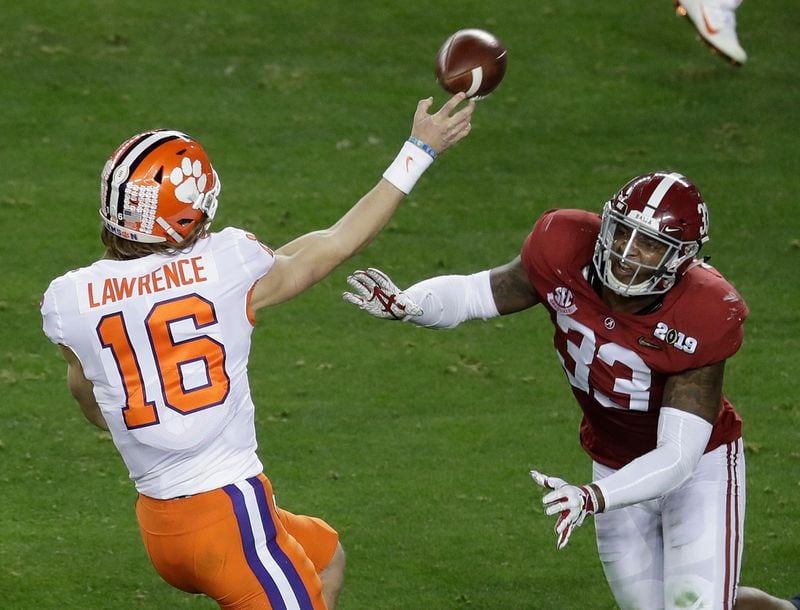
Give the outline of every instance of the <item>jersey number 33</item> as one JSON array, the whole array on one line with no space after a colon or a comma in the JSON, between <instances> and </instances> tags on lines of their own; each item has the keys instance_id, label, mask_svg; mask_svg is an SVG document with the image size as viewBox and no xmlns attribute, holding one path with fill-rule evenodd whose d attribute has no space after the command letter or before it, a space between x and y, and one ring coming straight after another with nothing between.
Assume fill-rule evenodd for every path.
<instances>
[{"instance_id":1,"label":"jersey number 33","mask_svg":"<svg viewBox=\"0 0 800 610\"><path fill-rule=\"evenodd\" d=\"M647 412L650 400L652 377L651 370L642 358L633 350L612 342L598 343L595 331L569 316L557 313L557 324L560 331L556 343L558 357L572 386L587 393L605 408L627 409ZM626 377L609 376L609 372L619 368L615 364L623 364L631 374ZM627 404L618 404L602 391L605 386L618 397L627 400Z\"/></svg>"}]
</instances>

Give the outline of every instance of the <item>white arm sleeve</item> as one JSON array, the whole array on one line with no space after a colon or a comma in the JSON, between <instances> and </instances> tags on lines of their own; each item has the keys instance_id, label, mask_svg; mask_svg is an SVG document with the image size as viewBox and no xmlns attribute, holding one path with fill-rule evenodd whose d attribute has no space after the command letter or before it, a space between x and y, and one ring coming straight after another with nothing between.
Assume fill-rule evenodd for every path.
<instances>
[{"instance_id":1,"label":"white arm sleeve","mask_svg":"<svg viewBox=\"0 0 800 610\"><path fill-rule=\"evenodd\" d=\"M712 424L698 416L681 410L669 407L662 407L659 416L656 448L634 460L609 476L594 482L600 489L605 499L605 507L604 512L658 497L677 487L689 478L703 454L711 434Z\"/></svg>"},{"instance_id":2,"label":"white arm sleeve","mask_svg":"<svg viewBox=\"0 0 800 610\"><path fill-rule=\"evenodd\" d=\"M404 293L423 310L422 315L409 317L408 321L418 325L437 329L452 328L467 320L476 319L488 319L499 315L492 292L489 278L490 271L486 270L478 273L466 276L456 275L440 276L424 280L406 289Z\"/></svg>"}]
</instances>

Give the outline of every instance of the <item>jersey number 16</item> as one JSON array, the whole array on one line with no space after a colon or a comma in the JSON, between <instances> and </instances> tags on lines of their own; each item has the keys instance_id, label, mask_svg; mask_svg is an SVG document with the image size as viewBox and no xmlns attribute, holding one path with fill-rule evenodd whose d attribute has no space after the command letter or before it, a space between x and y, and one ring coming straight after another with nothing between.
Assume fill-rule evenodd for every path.
<instances>
[{"instance_id":1,"label":"jersey number 16","mask_svg":"<svg viewBox=\"0 0 800 610\"><path fill-rule=\"evenodd\" d=\"M196 330L216 324L217 318L213 304L195 293L155 304L144 321L151 350L145 357L152 357L158 375L164 405L183 415L222 404L229 393L230 380L225 368L225 351L223 345L206 334L179 341L173 338L171 325L182 320L191 320ZM123 416L126 425L130 430L160 423L155 401L147 400L139 357L132 345L123 312L117 312L103 317L95 330L103 347L110 349L120 373L126 398ZM205 368L207 384L188 389L184 386L183 367L197 362Z\"/></svg>"}]
</instances>

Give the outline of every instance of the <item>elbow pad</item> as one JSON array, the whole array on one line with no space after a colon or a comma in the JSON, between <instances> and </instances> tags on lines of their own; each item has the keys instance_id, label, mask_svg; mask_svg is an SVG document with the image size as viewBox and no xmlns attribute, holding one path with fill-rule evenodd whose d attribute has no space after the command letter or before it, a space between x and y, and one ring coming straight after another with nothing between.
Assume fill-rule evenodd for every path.
<instances>
[{"instance_id":1,"label":"elbow pad","mask_svg":"<svg viewBox=\"0 0 800 610\"><path fill-rule=\"evenodd\" d=\"M460 275L439 276L422 281L410 287L404 291L423 311L422 315L409 318L410 322L422 326L440 329L452 328L467 320L492 318L500 315L496 307L490 284L490 271L486 270L478 273L466 276Z\"/></svg>"},{"instance_id":2,"label":"elbow pad","mask_svg":"<svg viewBox=\"0 0 800 610\"><path fill-rule=\"evenodd\" d=\"M662 407L659 416L656 448L634 460L606 478L595 481L605 499L605 511L612 510L661 496L682 484L690 477L704 452L714 426L699 416L672 407Z\"/></svg>"}]
</instances>

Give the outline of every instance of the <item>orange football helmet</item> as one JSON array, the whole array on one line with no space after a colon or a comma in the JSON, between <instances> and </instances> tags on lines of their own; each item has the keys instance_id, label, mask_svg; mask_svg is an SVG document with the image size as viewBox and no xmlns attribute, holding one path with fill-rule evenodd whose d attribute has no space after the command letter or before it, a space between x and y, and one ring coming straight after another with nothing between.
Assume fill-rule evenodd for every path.
<instances>
[{"instance_id":1,"label":"orange football helmet","mask_svg":"<svg viewBox=\"0 0 800 610\"><path fill-rule=\"evenodd\" d=\"M99 211L106 229L122 238L146 243L169 242L180 244L199 222L210 224L217 210L217 197L221 189L221 183L205 152L198 142L182 132L167 130L153 130L136 135L121 145L106 163L101 176L101 206Z\"/></svg>"}]
</instances>

